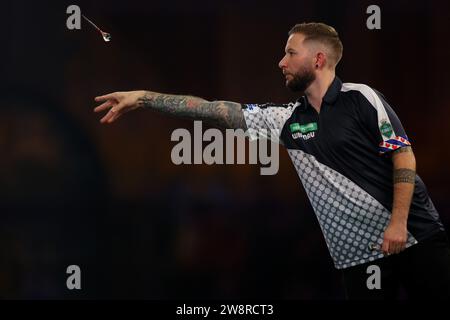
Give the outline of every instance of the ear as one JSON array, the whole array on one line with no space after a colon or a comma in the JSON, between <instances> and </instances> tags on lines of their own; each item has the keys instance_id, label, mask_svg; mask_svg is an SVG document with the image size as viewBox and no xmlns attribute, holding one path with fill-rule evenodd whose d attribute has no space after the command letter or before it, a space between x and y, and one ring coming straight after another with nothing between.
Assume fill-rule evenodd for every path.
<instances>
[{"instance_id":1,"label":"ear","mask_svg":"<svg viewBox=\"0 0 450 320\"><path fill-rule=\"evenodd\" d=\"M315 59L315 65L316 69L323 68L326 64L326 54L323 52L320 51L316 54Z\"/></svg>"}]
</instances>

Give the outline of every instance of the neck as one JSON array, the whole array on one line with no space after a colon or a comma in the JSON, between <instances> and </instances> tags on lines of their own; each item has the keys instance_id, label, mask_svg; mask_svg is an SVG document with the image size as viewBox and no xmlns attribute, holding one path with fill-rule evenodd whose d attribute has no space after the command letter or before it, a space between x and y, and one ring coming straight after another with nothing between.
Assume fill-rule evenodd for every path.
<instances>
[{"instance_id":1,"label":"neck","mask_svg":"<svg viewBox=\"0 0 450 320\"><path fill-rule=\"evenodd\" d=\"M317 76L313 83L309 86L305 92L306 97L307 96L309 104L311 104L316 110L319 114L322 100L335 77L335 71L333 70L331 71L325 70L319 74Z\"/></svg>"}]
</instances>

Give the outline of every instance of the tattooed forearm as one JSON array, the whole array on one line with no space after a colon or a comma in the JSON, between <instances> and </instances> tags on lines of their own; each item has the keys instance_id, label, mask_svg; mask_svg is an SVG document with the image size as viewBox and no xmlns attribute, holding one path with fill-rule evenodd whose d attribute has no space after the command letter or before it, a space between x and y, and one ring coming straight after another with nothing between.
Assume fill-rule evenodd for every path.
<instances>
[{"instance_id":1,"label":"tattooed forearm","mask_svg":"<svg viewBox=\"0 0 450 320\"><path fill-rule=\"evenodd\" d=\"M399 183L408 183L415 184L415 178L416 174L415 170L403 168L399 168L401 169L395 169L394 171L393 178L393 182L394 184Z\"/></svg>"},{"instance_id":2,"label":"tattooed forearm","mask_svg":"<svg viewBox=\"0 0 450 320\"><path fill-rule=\"evenodd\" d=\"M205 121L216 127L229 128L241 128L245 130L246 126L243 113L239 103L224 101L215 101L211 102L197 97L192 96L172 95L146 91L144 95L138 99L138 105L145 108L150 108L162 112L176 116L183 117Z\"/></svg>"}]
</instances>

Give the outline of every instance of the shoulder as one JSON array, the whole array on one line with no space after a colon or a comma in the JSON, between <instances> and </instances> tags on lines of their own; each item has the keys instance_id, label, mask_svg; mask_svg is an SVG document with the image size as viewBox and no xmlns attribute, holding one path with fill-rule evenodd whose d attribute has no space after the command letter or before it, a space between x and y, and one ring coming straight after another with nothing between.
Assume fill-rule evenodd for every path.
<instances>
[{"instance_id":1,"label":"shoulder","mask_svg":"<svg viewBox=\"0 0 450 320\"><path fill-rule=\"evenodd\" d=\"M360 83L342 83L341 94L354 99L360 104L373 106L376 109L383 105L382 99L383 95L378 91L368 85Z\"/></svg>"}]
</instances>

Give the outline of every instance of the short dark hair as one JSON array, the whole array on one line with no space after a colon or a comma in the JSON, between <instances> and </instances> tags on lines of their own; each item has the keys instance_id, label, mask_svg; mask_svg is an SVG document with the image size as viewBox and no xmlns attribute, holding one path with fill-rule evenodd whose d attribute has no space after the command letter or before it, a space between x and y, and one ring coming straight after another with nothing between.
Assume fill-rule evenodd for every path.
<instances>
[{"instance_id":1,"label":"short dark hair","mask_svg":"<svg viewBox=\"0 0 450 320\"><path fill-rule=\"evenodd\" d=\"M297 24L290 30L288 34L289 36L295 33L302 33L305 37L304 41L318 41L326 46L331 49L331 59L335 67L342 57L343 47L342 43L336 30L332 27L323 23L310 22L308 23L303 23Z\"/></svg>"}]
</instances>

